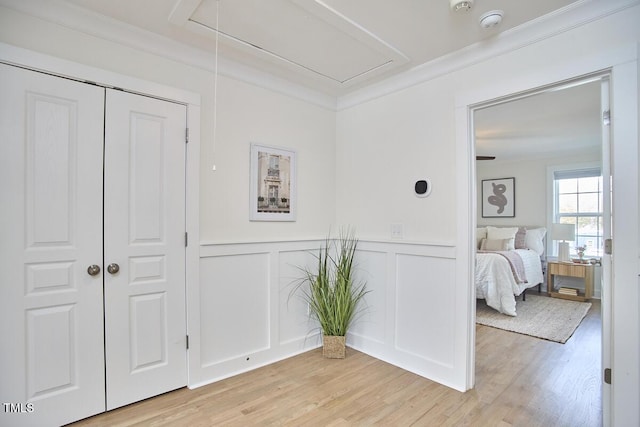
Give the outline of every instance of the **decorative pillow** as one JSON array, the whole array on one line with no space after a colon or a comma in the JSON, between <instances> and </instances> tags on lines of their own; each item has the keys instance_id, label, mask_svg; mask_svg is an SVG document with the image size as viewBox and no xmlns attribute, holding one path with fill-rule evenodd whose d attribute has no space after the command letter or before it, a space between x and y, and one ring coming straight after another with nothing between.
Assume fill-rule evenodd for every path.
<instances>
[{"instance_id":1,"label":"decorative pillow","mask_svg":"<svg viewBox=\"0 0 640 427\"><path fill-rule=\"evenodd\" d=\"M500 239L515 239L515 236L518 231L518 227L501 228L488 226L487 229L487 239L493 239L491 240Z\"/></svg>"},{"instance_id":2,"label":"decorative pillow","mask_svg":"<svg viewBox=\"0 0 640 427\"><path fill-rule=\"evenodd\" d=\"M535 251L538 255L542 256L545 250L544 245L543 239L546 233L546 228L542 228L530 229L526 230L525 243L526 248Z\"/></svg>"},{"instance_id":3,"label":"decorative pillow","mask_svg":"<svg viewBox=\"0 0 640 427\"><path fill-rule=\"evenodd\" d=\"M514 249L514 239L486 239L482 239L482 240L480 249L490 251L505 251Z\"/></svg>"},{"instance_id":4,"label":"decorative pillow","mask_svg":"<svg viewBox=\"0 0 640 427\"><path fill-rule=\"evenodd\" d=\"M487 231L486 227L477 227L476 232L477 248L480 249L480 246L483 238L484 240L487 236Z\"/></svg>"},{"instance_id":5,"label":"decorative pillow","mask_svg":"<svg viewBox=\"0 0 640 427\"><path fill-rule=\"evenodd\" d=\"M514 245L515 249L527 249L526 244L526 239L527 229L524 227L519 227L519 228L515 236L515 238Z\"/></svg>"}]
</instances>

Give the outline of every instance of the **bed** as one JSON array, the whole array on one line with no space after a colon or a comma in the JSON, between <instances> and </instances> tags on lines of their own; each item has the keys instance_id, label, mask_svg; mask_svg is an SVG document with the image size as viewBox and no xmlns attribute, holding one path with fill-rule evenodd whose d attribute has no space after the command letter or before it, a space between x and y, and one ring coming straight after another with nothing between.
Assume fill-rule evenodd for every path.
<instances>
[{"instance_id":1,"label":"bed","mask_svg":"<svg viewBox=\"0 0 640 427\"><path fill-rule=\"evenodd\" d=\"M486 300L487 305L504 314L516 317L516 302L515 297L521 295L529 288L541 285L544 280L541 259L544 253L544 237L547 229L540 227L496 227L489 226L477 228L477 247L475 276L476 298Z\"/></svg>"}]
</instances>

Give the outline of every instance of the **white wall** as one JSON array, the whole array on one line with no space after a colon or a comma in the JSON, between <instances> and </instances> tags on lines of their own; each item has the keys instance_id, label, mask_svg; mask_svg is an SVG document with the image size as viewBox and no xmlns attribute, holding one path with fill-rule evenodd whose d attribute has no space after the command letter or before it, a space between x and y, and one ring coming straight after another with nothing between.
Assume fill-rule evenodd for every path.
<instances>
[{"instance_id":1,"label":"white wall","mask_svg":"<svg viewBox=\"0 0 640 427\"><path fill-rule=\"evenodd\" d=\"M198 386L264 365L318 346L321 342L315 322L309 321L306 304L292 291L301 274L298 267L313 267L315 259L312 255L323 241L307 241L221 244L203 245L201 250L200 283L197 290L199 306L190 308L191 314L200 320L190 332L200 337L190 348L190 385ZM454 276L455 254L453 246L420 245L401 243L390 245L384 242L360 241L355 270L356 280L365 280L370 293L366 295L361 314L347 336L347 344L351 347L449 386L461 390L460 353L453 344L433 346L434 342L446 342L456 326L455 313L447 309L455 298L454 288L450 284ZM429 324L435 316L439 320L436 329Z\"/></svg>"},{"instance_id":2,"label":"white wall","mask_svg":"<svg viewBox=\"0 0 640 427\"><path fill-rule=\"evenodd\" d=\"M348 345L380 359L464 392L464 372L456 368L463 362L463 353L450 338L455 332L459 318L450 308L456 298L455 289L452 285L455 274L455 249L453 245L436 245L361 241L357 255L357 277L366 280L370 293L366 296L363 315L349 332L347 339ZM435 318L438 324L433 324Z\"/></svg>"},{"instance_id":3,"label":"white wall","mask_svg":"<svg viewBox=\"0 0 640 427\"><path fill-rule=\"evenodd\" d=\"M200 284L192 290L196 295L197 305L190 307L190 333L196 338L190 349L189 383L191 387L201 385L240 373L316 347L320 344L316 324L309 321L306 304L292 292L301 273L297 266L313 265L312 252L323 242L319 241L296 241L296 242L220 244L203 245L201 249Z\"/></svg>"},{"instance_id":4,"label":"white wall","mask_svg":"<svg viewBox=\"0 0 640 427\"><path fill-rule=\"evenodd\" d=\"M391 239L391 223L404 224L404 239L410 241L450 243L455 239L455 223L451 218L455 208L455 170L452 166L455 162L455 153L453 141L455 134L453 111L455 102L452 96L453 80L448 76L339 112L338 116L337 161L337 184L336 191L338 223L358 223L358 231L366 237L385 239ZM415 181L428 177L432 183L432 194L426 198L417 198L414 193Z\"/></svg>"},{"instance_id":5,"label":"white wall","mask_svg":"<svg viewBox=\"0 0 640 427\"><path fill-rule=\"evenodd\" d=\"M542 159L508 161L476 161L477 203L477 223L484 225L507 226L521 225L546 227L551 219L547 217L549 197L548 193L547 170L548 166L600 161L601 156L596 153L580 153L575 155ZM481 202L482 180L499 178L515 177L515 218L482 218Z\"/></svg>"},{"instance_id":6,"label":"white wall","mask_svg":"<svg viewBox=\"0 0 640 427\"><path fill-rule=\"evenodd\" d=\"M533 74L543 82L545 73L571 74L574 64L587 61L597 63L606 62L607 53L634 45L640 36L637 20L638 7L626 11L484 61L477 62L457 70L414 85L400 91L341 110L338 114L337 171L337 219L339 223L349 223L360 217L359 231L367 236L390 238L390 222L404 223L405 239L412 241L453 241L456 233L452 214L456 210L455 193L456 126L454 112L457 94L501 91L506 95L511 93L509 85L517 86L519 81ZM426 176L433 180L433 194L426 199L417 199L413 194L413 184L417 178Z\"/></svg>"},{"instance_id":7,"label":"white wall","mask_svg":"<svg viewBox=\"0 0 640 427\"><path fill-rule=\"evenodd\" d=\"M254 86L228 78L223 78L219 80L218 115L218 124L215 147L212 140L212 113L205 103L211 99L205 96L203 115L203 140L201 154L201 241L206 242L228 242L284 239L316 238L326 235L335 221L335 112L331 111ZM250 142L293 149L297 156L297 220L293 222L249 222L249 146ZM214 163L217 171L211 171Z\"/></svg>"},{"instance_id":8,"label":"white wall","mask_svg":"<svg viewBox=\"0 0 640 427\"><path fill-rule=\"evenodd\" d=\"M410 85L399 77L369 89L377 94L369 98L362 93L346 97L338 105L349 105L338 113L337 174L337 221L347 223L359 218L359 230L365 237L390 238L390 223L404 223L405 240L417 242L456 241L456 271L450 283L456 287L456 300L442 302L452 311L460 310L461 316L473 308L458 305L470 295L471 274L469 270L471 239L467 240L468 226L476 217L475 209L466 205L468 191L476 191L475 187L465 188L466 177L475 172L465 160L471 157L464 152L469 136L466 129L456 128L456 117L461 117L460 123L466 125L465 109L474 102L482 102L614 66L625 73L613 77L619 85L637 63L637 43L640 38L640 8L637 6L534 43L524 44L516 50L496 55L489 60L474 60L472 50L461 59L464 64L443 75L428 75L427 80ZM614 339L613 358L619 368L613 407L616 425L636 425L640 420L640 415L631 400L640 398L638 387L639 364L637 334L632 332L634 346L628 346L629 335L621 328ZM638 174L623 161L625 152L637 163L637 118L623 118L619 109L617 120L626 121L626 130L614 135L618 159L618 189L633 200L637 198ZM614 324L623 321L615 316L622 311L636 332L639 324L638 315L630 315L632 306L637 308L638 291L627 283L635 283L637 253L618 252L618 267L623 274L618 276L616 284L618 296L614 296ZM441 341L434 337L431 346L444 346L466 340L473 346L472 327L454 328L453 335ZM413 181L423 175L433 180L433 193L429 198L417 199L412 193ZM443 325L435 313L414 326L426 334ZM636 225L629 219L633 252L637 246L637 208L633 207ZM637 111L637 87L634 81L629 102L636 101L633 112ZM400 87L406 88L384 96L386 87ZM633 270L624 268L629 254L633 261ZM635 187L630 193L624 182L624 176ZM630 300L624 300L622 293L630 295ZM531 217L530 222L539 222L538 218ZM359 104L350 101L366 99Z\"/></svg>"},{"instance_id":9,"label":"white wall","mask_svg":"<svg viewBox=\"0 0 640 427\"><path fill-rule=\"evenodd\" d=\"M208 71L70 29L0 6L0 41L10 44L83 64L166 85L200 94L202 106L200 188L200 240L221 242L316 237L326 235L335 218L335 112L321 107L223 76L218 79L218 123L215 148L213 142L214 108L214 74ZM290 148L298 152L298 220L294 223L249 223L249 146L251 142ZM218 171L211 171L214 163Z\"/></svg>"},{"instance_id":10,"label":"white wall","mask_svg":"<svg viewBox=\"0 0 640 427\"><path fill-rule=\"evenodd\" d=\"M58 25L0 6L0 42L103 70L165 85L199 94L201 98L201 128L189 130L200 137L200 175L199 184L200 236L190 236L191 245L199 245L197 261L190 265L187 285L190 346L189 385L202 384L290 356L318 345L311 332L314 326L308 323L306 308L288 300L288 287L296 270L294 266L308 262L309 251L317 248L330 229L335 222L335 111L255 85L220 75L218 83L218 123L214 145L214 76L212 72ZM249 170L251 142L289 148L297 151L298 209L296 222L249 222ZM199 280L188 280L199 275ZM164 96L171 98L170 90Z\"/></svg>"},{"instance_id":11,"label":"white wall","mask_svg":"<svg viewBox=\"0 0 640 427\"><path fill-rule=\"evenodd\" d=\"M299 308L283 309L283 287L292 263L303 262L307 249L328 232L330 224L354 224L365 246L362 263L371 266L371 284L376 290L369 300L374 309L370 322L359 325L350 337L351 344L364 351L462 390L467 376L467 350L473 336L468 330L467 278L462 270L465 249L458 242L457 210L468 208L459 202L457 178L467 166L458 164L456 116L457 94L502 95L522 88L522 81L547 83L548 76L571 76L610 65L618 53L640 40L640 8L635 7L511 51L497 54L490 60L474 61L472 57L450 72L336 113L226 77L219 80L218 140L213 151L213 75L209 72L0 8L0 41L198 93L202 95L201 218L202 241L199 283L190 285L190 323L196 363L190 383L202 383L248 369L306 348L300 337L305 329ZM287 146L298 151L300 204L297 223L251 223L247 222L249 142ZM433 189L430 197L418 200L413 194L413 182L424 177L432 179ZM237 336L221 329L219 312L245 314L237 319ZM622 397L618 418L621 422L638 420L636 405L625 405ZM617 374L619 382L638 384L638 365ZM622 312L637 323L637 295L628 308L621 298ZM390 240L390 224L403 224L404 242ZM270 299L253 298L245 303L239 288ZM637 364L638 343L627 352ZM637 386L630 386L628 396L638 399ZM250 331L251 341L242 341L242 331ZM219 298L226 298L230 305L220 308ZM215 162L218 172L210 171Z\"/></svg>"}]
</instances>

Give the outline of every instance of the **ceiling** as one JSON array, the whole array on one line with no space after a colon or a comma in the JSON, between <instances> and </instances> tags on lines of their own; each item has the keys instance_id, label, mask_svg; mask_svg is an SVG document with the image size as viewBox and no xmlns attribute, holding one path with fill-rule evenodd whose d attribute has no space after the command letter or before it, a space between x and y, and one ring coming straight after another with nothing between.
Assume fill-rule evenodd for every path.
<instances>
[{"instance_id":1,"label":"ceiling","mask_svg":"<svg viewBox=\"0 0 640 427\"><path fill-rule=\"evenodd\" d=\"M500 0L476 0L469 12L452 12L449 0L119 0L62 0L68 3L168 38L185 45L215 55L217 38L219 56L260 70L286 80L332 96L340 96L469 46L490 42L497 34L531 22L582 0L546 0L526 1ZM503 22L497 27L485 30L478 24L482 13L497 9L505 11Z\"/></svg>"},{"instance_id":2,"label":"ceiling","mask_svg":"<svg viewBox=\"0 0 640 427\"><path fill-rule=\"evenodd\" d=\"M600 79L554 89L530 96L481 109L474 111L474 125L476 148L476 156L495 156L497 161L512 161L517 159L544 158L567 155L577 155L589 153L599 154L601 150L601 86Z\"/></svg>"},{"instance_id":3,"label":"ceiling","mask_svg":"<svg viewBox=\"0 0 640 427\"><path fill-rule=\"evenodd\" d=\"M137 36L144 44L150 39L156 52L180 60L197 56L201 66L210 68L216 57L247 68L333 99L355 94L359 90L395 76L437 64L441 58L459 53L473 53L480 47L491 49L516 34L524 32L544 22L553 22L556 17L570 15L591 0L475 0L469 12L453 12L448 0L41 0L0 0L2 4L73 27L79 30L125 43L133 42ZM530 155L548 155L559 150L600 150L599 85L591 84L553 91L477 111L475 117L477 155L495 155L499 161ZM490 10L503 10L504 16L501 25L488 29L481 28L479 17ZM610 0L597 1L605 13ZM112 22L119 25L98 26L102 22ZM174 56L181 48L187 56Z\"/></svg>"}]
</instances>

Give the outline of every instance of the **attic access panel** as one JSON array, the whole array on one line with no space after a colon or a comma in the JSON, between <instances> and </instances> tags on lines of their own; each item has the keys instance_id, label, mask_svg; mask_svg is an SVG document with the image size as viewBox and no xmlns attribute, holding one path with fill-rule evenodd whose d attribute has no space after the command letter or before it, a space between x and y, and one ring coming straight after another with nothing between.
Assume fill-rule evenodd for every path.
<instances>
[{"instance_id":1,"label":"attic access panel","mask_svg":"<svg viewBox=\"0 0 640 427\"><path fill-rule=\"evenodd\" d=\"M205 27L213 34L219 30L220 40L248 53L297 71L315 74L339 83L344 83L394 68L407 62L407 57L368 31L318 0L219 0L219 28L216 28L216 0L182 0L176 6L169 20L180 25L179 17L186 18L186 27L198 31Z\"/></svg>"}]
</instances>

